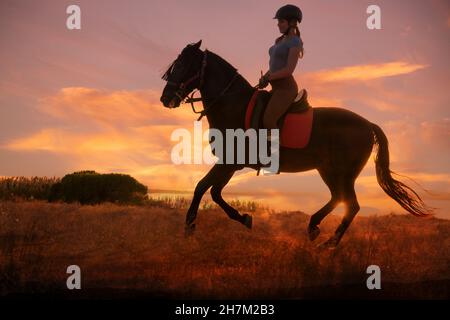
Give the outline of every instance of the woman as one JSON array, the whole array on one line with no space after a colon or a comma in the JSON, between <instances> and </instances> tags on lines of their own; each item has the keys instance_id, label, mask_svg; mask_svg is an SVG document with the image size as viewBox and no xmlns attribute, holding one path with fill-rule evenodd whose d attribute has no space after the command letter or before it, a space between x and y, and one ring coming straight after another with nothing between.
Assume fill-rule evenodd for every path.
<instances>
[{"instance_id":1,"label":"woman","mask_svg":"<svg viewBox=\"0 0 450 320\"><path fill-rule=\"evenodd\" d=\"M259 79L259 88L264 88L270 83L272 87L272 95L265 112L263 120L263 127L269 129L278 129L277 122L280 118L287 110L298 94L298 86L292 74L294 72L298 59L303 57L303 44L297 24L302 21L302 12L296 5L285 5L276 12L274 19L278 19L278 28L283 35L277 38L274 45L269 50L270 59L269 64L269 70ZM268 140L270 140L270 130L268 130Z\"/></svg>"}]
</instances>

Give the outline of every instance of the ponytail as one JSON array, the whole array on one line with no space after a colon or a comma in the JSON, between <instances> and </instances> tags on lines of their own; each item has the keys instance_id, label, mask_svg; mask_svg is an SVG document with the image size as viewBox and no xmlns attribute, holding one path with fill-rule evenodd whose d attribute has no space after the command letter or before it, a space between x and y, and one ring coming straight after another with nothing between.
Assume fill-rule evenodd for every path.
<instances>
[{"instance_id":1,"label":"ponytail","mask_svg":"<svg viewBox=\"0 0 450 320\"><path fill-rule=\"evenodd\" d=\"M300 44L300 49L299 58L303 58L304 54L303 40L302 40L300 32L298 27L296 23L295 28L295 33L298 38L299 36ZM289 34L290 28L292 28L292 26L289 26L288 30L282 35L275 40L276 45L283 37L285 35Z\"/></svg>"},{"instance_id":2,"label":"ponytail","mask_svg":"<svg viewBox=\"0 0 450 320\"><path fill-rule=\"evenodd\" d=\"M300 53L299 57L302 58L303 58L304 54L303 40L302 40L300 32L298 27L296 24L295 28L295 32L298 37L299 37L300 43Z\"/></svg>"}]
</instances>

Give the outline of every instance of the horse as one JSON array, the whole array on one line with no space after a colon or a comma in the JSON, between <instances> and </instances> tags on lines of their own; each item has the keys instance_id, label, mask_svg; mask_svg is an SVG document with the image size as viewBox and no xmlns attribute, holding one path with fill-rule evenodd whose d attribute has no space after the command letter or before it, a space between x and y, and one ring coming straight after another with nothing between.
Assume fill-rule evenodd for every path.
<instances>
[{"instance_id":1,"label":"horse","mask_svg":"<svg viewBox=\"0 0 450 320\"><path fill-rule=\"evenodd\" d=\"M332 249L337 246L345 232L360 209L355 190L355 181L371 155L373 146L377 146L375 162L377 181L386 194L412 215L422 217L431 215L432 209L426 206L418 194L408 186L394 179L391 174L397 174L389 169L389 157L388 140L382 129L378 125L347 109L334 107L313 107L314 115L310 138L307 146L303 148L285 148L281 146L279 150L279 172L300 172L316 169L329 189L331 197L327 203L310 217L307 234L312 242L320 235L320 223L342 201L345 205L345 214L333 235L319 246ZM243 128L247 105L258 85L254 87L229 63L217 54L207 49L200 50L201 41L189 44L181 51L162 76L163 80L167 81L160 98L164 107L173 109L188 101L188 97L192 92L191 99L196 89L200 92L201 98L194 98L203 102L203 111L196 111L192 103L193 112L200 113L199 120L206 115L209 127L219 130ZM252 224L252 215L242 214L224 200L221 193L236 171L248 168L259 170L263 165L246 162L242 164L233 164L215 163L207 174L197 183L190 206L186 214L185 229L186 236L192 235L195 229L195 221L201 199L209 188L213 201L219 205L230 218L239 222L251 230Z\"/></svg>"}]
</instances>

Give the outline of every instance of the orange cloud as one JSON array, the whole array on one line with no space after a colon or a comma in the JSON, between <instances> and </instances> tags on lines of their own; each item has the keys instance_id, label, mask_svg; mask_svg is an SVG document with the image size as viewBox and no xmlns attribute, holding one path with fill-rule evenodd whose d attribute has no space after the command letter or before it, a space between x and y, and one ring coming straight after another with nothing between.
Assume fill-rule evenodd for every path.
<instances>
[{"instance_id":1,"label":"orange cloud","mask_svg":"<svg viewBox=\"0 0 450 320\"><path fill-rule=\"evenodd\" d=\"M76 166L72 170L94 169L99 172L117 172L130 174L153 188L183 190L194 188L196 183L209 171L210 165L176 165L171 163L171 149L176 142L170 141L171 132L176 127L155 125L150 127L142 127L132 128L128 131L122 132L109 130L93 134L83 134L55 128L46 128L30 136L12 141L4 147L11 150L26 151L42 150L57 153L67 154L76 160Z\"/></svg>"},{"instance_id":2,"label":"orange cloud","mask_svg":"<svg viewBox=\"0 0 450 320\"><path fill-rule=\"evenodd\" d=\"M177 124L184 123L189 120L195 120L189 109L182 106L177 109L166 109L159 101L159 93L152 90L128 91L124 90L116 91L111 91L80 87L69 87L61 89L56 95L40 99L38 109L42 112L59 119L68 121L66 124L75 123L84 127L94 124L104 127L119 127L140 126L152 124Z\"/></svg>"},{"instance_id":3,"label":"orange cloud","mask_svg":"<svg viewBox=\"0 0 450 320\"><path fill-rule=\"evenodd\" d=\"M334 98L329 98L322 96L314 96L310 98L308 95L308 99L311 104L315 107L342 107L344 102L340 99Z\"/></svg>"},{"instance_id":4,"label":"orange cloud","mask_svg":"<svg viewBox=\"0 0 450 320\"><path fill-rule=\"evenodd\" d=\"M210 165L173 165L171 159L171 150L178 141L171 141L171 134L175 129L182 128L192 132L195 118L189 108L182 106L177 109L166 109L159 102L159 95L150 90L134 91L110 91L79 87L62 88L56 95L44 98L39 101L38 110L58 120L58 126L44 128L28 136L17 138L6 143L2 147L11 150L32 152L37 150L69 155L78 163L73 170L92 168L100 172L117 172L128 173L145 182L152 187L171 189L192 189L209 169ZM203 142L203 149L192 148L193 154L209 148L208 142ZM206 120L203 120L203 130L207 129Z\"/></svg>"},{"instance_id":5,"label":"orange cloud","mask_svg":"<svg viewBox=\"0 0 450 320\"><path fill-rule=\"evenodd\" d=\"M407 62L397 61L395 62L375 64L358 65L339 68L328 70L320 71L309 74L314 80L321 82L327 82L346 81L357 80L364 81L381 78L411 73L424 68L428 65L416 64L412 64Z\"/></svg>"},{"instance_id":6,"label":"orange cloud","mask_svg":"<svg viewBox=\"0 0 450 320\"><path fill-rule=\"evenodd\" d=\"M414 185L414 181L420 185L425 183L436 182L446 182L450 181L450 175L446 173L435 173L437 174L429 173L403 172L398 175L393 175L394 179L403 181L407 184ZM369 176L362 176L357 179L357 183L368 190L371 189L379 189L381 190L375 175L371 175Z\"/></svg>"},{"instance_id":7,"label":"orange cloud","mask_svg":"<svg viewBox=\"0 0 450 320\"><path fill-rule=\"evenodd\" d=\"M147 132L147 135L140 135L144 128L130 128L130 132L120 132L112 130L105 131L98 133L82 133L56 128L46 128L27 137L16 139L3 146L12 150L31 151L40 150L60 153L71 154L75 156L92 155L108 152L126 152L138 150L147 150L161 146L162 141L168 143L169 139L161 140L161 137L166 136L170 137L170 133L173 128L168 126L152 126L152 133Z\"/></svg>"}]
</instances>

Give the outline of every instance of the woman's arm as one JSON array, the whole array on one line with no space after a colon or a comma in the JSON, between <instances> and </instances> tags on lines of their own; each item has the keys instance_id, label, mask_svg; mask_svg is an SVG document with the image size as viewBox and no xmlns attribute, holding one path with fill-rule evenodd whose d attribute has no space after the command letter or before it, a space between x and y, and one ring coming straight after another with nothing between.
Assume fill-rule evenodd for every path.
<instances>
[{"instance_id":1,"label":"woman's arm","mask_svg":"<svg viewBox=\"0 0 450 320\"><path fill-rule=\"evenodd\" d=\"M292 75L296 67L298 60L298 59L300 52L300 47L296 46L289 48L289 50L288 59L286 67L273 73L270 73L270 71L267 71L266 75L268 78L268 80L273 80L283 78Z\"/></svg>"}]
</instances>

